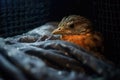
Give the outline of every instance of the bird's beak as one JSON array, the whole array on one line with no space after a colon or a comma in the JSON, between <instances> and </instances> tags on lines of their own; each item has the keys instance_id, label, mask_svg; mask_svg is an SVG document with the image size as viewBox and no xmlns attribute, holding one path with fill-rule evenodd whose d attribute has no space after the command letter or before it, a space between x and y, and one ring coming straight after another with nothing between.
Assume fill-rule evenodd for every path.
<instances>
[{"instance_id":1,"label":"bird's beak","mask_svg":"<svg viewBox=\"0 0 120 80\"><path fill-rule=\"evenodd\" d=\"M58 28L54 30L53 30L52 34L61 34L65 31L60 27Z\"/></svg>"},{"instance_id":2,"label":"bird's beak","mask_svg":"<svg viewBox=\"0 0 120 80\"><path fill-rule=\"evenodd\" d=\"M53 31L52 34L64 35L67 34L72 34L71 30L68 29L63 27L59 27Z\"/></svg>"},{"instance_id":3,"label":"bird's beak","mask_svg":"<svg viewBox=\"0 0 120 80\"><path fill-rule=\"evenodd\" d=\"M56 28L52 33L52 34L56 34L57 32Z\"/></svg>"}]
</instances>

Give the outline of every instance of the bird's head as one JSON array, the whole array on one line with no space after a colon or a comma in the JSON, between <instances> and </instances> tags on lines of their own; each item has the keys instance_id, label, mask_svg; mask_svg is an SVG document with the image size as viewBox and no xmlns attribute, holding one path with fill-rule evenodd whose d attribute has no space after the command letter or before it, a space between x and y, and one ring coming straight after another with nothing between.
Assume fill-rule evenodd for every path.
<instances>
[{"instance_id":1,"label":"bird's head","mask_svg":"<svg viewBox=\"0 0 120 80\"><path fill-rule=\"evenodd\" d=\"M91 23L89 20L81 16L75 15L71 15L67 17L64 17L59 24L57 29L56 29L51 33L55 34L59 34L64 35L64 34L68 35L71 34L69 35L73 34L77 34L75 35L80 34L81 34L89 32L92 30Z\"/></svg>"}]
</instances>

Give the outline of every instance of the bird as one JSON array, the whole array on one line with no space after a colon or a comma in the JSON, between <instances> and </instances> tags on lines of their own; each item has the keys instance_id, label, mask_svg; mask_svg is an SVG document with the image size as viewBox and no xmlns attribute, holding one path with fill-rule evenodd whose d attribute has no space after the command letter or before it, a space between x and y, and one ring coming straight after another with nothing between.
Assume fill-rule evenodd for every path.
<instances>
[{"instance_id":1,"label":"bird","mask_svg":"<svg viewBox=\"0 0 120 80\"><path fill-rule=\"evenodd\" d=\"M102 34L99 32L93 29L93 27L92 22L88 19L82 16L78 15L70 15L66 17L63 17L63 18L58 25L58 28L54 29L52 32L52 34L57 35L61 35L60 38L60 39L65 41L70 42L77 45L81 47L87 51L94 56L100 59L104 59L103 52L104 52L103 39L104 41Z\"/></svg>"}]
</instances>

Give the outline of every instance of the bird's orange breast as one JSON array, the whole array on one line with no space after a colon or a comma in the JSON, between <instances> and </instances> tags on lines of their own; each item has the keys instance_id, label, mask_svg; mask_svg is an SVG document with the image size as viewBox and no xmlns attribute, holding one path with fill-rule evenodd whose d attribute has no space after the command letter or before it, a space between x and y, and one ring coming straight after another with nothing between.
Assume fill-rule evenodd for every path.
<instances>
[{"instance_id":1,"label":"bird's orange breast","mask_svg":"<svg viewBox=\"0 0 120 80\"><path fill-rule=\"evenodd\" d=\"M73 35L62 35L61 39L72 43L76 44L81 47L89 51L94 52L94 48L95 49L98 47L102 47L102 41L100 37L96 34L87 33L87 34Z\"/></svg>"},{"instance_id":2,"label":"bird's orange breast","mask_svg":"<svg viewBox=\"0 0 120 80\"><path fill-rule=\"evenodd\" d=\"M62 35L61 39L66 41L74 43L82 47L84 47L85 43L84 45L84 41L86 36L82 35Z\"/></svg>"}]
</instances>

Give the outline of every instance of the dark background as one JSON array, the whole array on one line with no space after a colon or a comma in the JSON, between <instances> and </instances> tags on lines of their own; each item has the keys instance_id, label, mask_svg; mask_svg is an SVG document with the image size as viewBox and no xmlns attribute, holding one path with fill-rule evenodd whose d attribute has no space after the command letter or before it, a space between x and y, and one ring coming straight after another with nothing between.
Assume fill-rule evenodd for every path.
<instances>
[{"instance_id":1,"label":"dark background","mask_svg":"<svg viewBox=\"0 0 120 80\"><path fill-rule=\"evenodd\" d=\"M104 53L109 59L113 61L119 66L120 64L120 28L119 30L120 24L120 1L118 0L0 0L0 36L3 37L7 37L14 36L20 34L21 34L30 30L44 24L45 23L51 21L59 21L63 18L62 17L72 14L76 14L87 17L89 19L93 22L94 26L95 29L103 34L105 41L105 53Z\"/></svg>"}]
</instances>

